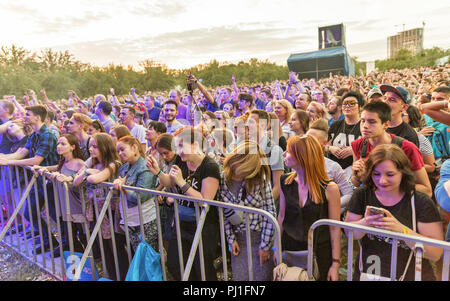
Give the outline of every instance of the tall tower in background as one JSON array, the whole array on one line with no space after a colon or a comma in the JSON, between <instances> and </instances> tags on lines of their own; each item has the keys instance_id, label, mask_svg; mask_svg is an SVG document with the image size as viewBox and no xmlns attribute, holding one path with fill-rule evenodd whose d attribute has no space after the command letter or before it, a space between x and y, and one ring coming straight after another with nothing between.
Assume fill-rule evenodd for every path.
<instances>
[{"instance_id":1,"label":"tall tower in background","mask_svg":"<svg viewBox=\"0 0 450 301\"><path fill-rule=\"evenodd\" d=\"M423 50L424 32L424 27L418 28L407 30L400 32L396 35L388 37L387 41L388 47L388 58L392 58L396 56L398 50L403 49L407 49L411 51L412 55L414 55Z\"/></svg>"}]
</instances>

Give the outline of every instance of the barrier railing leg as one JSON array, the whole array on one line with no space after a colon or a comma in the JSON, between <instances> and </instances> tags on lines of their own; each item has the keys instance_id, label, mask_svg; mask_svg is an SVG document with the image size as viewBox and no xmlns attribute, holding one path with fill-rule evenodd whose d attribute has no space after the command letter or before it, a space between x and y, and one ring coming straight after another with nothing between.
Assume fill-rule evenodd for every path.
<instances>
[{"instance_id":1,"label":"barrier railing leg","mask_svg":"<svg viewBox=\"0 0 450 301\"><path fill-rule=\"evenodd\" d=\"M164 249L162 233L161 224L160 208L158 203L157 196L154 196L154 199L156 211L157 226L158 236L158 240L159 252L161 256L161 263L163 276L163 280L167 282L166 262L166 257L164 253Z\"/></svg>"},{"instance_id":2,"label":"barrier railing leg","mask_svg":"<svg viewBox=\"0 0 450 301\"><path fill-rule=\"evenodd\" d=\"M33 177L28 185L28 186L18 205L12 215L9 219L6 225L7 226L4 226L1 233L0 234L0 241L2 241L6 233L9 229L15 217L23 206L27 197L36 181L36 176L33 176Z\"/></svg>"},{"instance_id":3,"label":"barrier railing leg","mask_svg":"<svg viewBox=\"0 0 450 301\"><path fill-rule=\"evenodd\" d=\"M222 263L223 267L224 279L226 282L228 279L227 257L226 249L227 243L225 236L224 221L223 208L219 207L219 221L220 231L222 255Z\"/></svg>"},{"instance_id":4,"label":"barrier railing leg","mask_svg":"<svg viewBox=\"0 0 450 301\"><path fill-rule=\"evenodd\" d=\"M353 241L353 234L354 234L352 230L350 230L348 234L348 241L347 268L347 281L353 281Z\"/></svg>"},{"instance_id":5,"label":"barrier railing leg","mask_svg":"<svg viewBox=\"0 0 450 301\"><path fill-rule=\"evenodd\" d=\"M415 246L416 259L415 262L415 281L421 281L422 277L422 263L424 251L424 247L422 243L416 243Z\"/></svg>"},{"instance_id":6,"label":"barrier railing leg","mask_svg":"<svg viewBox=\"0 0 450 301\"><path fill-rule=\"evenodd\" d=\"M184 264L183 251L182 247L181 236L180 221L179 217L178 200L174 200L174 212L176 231L177 239L177 243L179 259L180 274L182 278L184 274L185 273Z\"/></svg>"},{"instance_id":7,"label":"barrier railing leg","mask_svg":"<svg viewBox=\"0 0 450 301\"><path fill-rule=\"evenodd\" d=\"M108 208L109 207L113 192L112 193L112 188L111 188L107 196L102 209L97 219L97 221L84 253L82 257L78 266L77 266L75 275L73 280L77 282L81 274L82 269L86 261L97 235L99 232L101 224Z\"/></svg>"},{"instance_id":8,"label":"barrier railing leg","mask_svg":"<svg viewBox=\"0 0 450 301\"><path fill-rule=\"evenodd\" d=\"M444 251L443 260L443 264L442 277L442 281L448 281L449 277L450 263L450 250L446 250Z\"/></svg>"},{"instance_id":9,"label":"barrier railing leg","mask_svg":"<svg viewBox=\"0 0 450 301\"><path fill-rule=\"evenodd\" d=\"M198 245L199 245L200 237L202 233L204 224L206 219L206 216L209 211L209 205L205 205L202 213L199 220L194 238L188 259L182 281L188 281L191 270L196 253Z\"/></svg>"},{"instance_id":10,"label":"barrier railing leg","mask_svg":"<svg viewBox=\"0 0 450 301\"><path fill-rule=\"evenodd\" d=\"M253 281L254 276L253 269L252 247L251 242L251 235L250 230L248 217L248 213L246 211L245 215L246 231L246 242L247 246L246 247L247 249L248 265L249 281Z\"/></svg>"}]
</instances>

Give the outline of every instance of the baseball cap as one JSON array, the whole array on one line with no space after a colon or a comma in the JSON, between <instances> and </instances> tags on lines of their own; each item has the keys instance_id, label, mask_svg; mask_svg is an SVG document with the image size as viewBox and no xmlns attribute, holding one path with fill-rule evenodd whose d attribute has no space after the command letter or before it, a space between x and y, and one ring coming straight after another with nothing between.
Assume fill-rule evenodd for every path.
<instances>
[{"instance_id":1,"label":"baseball cap","mask_svg":"<svg viewBox=\"0 0 450 301\"><path fill-rule=\"evenodd\" d=\"M88 109L90 106L89 101L87 100L83 100L81 101Z\"/></svg>"},{"instance_id":2,"label":"baseball cap","mask_svg":"<svg viewBox=\"0 0 450 301\"><path fill-rule=\"evenodd\" d=\"M391 92L396 94L401 97L403 101L407 104L410 104L411 100L410 93L404 88L400 86L396 86L396 87L388 85L382 85L381 84L380 89L383 93L383 95L387 92Z\"/></svg>"},{"instance_id":3,"label":"baseball cap","mask_svg":"<svg viewBox=\"0 0 450 301\"><path fill-rule=\"evenodd\" d=\"M382 96L383 94L381 90L379 89L381 88L375 87L373 88L368 92L367 99L370 99L374 94L378 94Z\"/></svg>"}]
</instances>

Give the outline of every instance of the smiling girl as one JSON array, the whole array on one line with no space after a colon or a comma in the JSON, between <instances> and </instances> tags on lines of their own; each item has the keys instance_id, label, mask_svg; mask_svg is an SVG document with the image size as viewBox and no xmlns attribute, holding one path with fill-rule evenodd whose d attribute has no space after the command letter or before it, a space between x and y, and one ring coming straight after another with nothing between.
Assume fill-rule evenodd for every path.
<instances>
[{"instance_id":1,"label":"smiling girl","mask_svg":"<svg viewBox=\"0 0 450 301\"><path fill-rule=\"evenodd\" d=\"M415 180L410 161L401 148L393 144L383 144L378 146L370 153L366 164L367 172L363 187L357 188L350 201L346 222L407 234L443 240L443 234L442 223L437 208L427 195L414 189L415 185ZM359 273L374 270L379 272L377 276L390 277L391 247L390 243L371 235L354 231L354 240L360 240L362 252L360 259L361 263L360 271L356 270L355 277L359 279ZM414 280L414 255L410 248L415 246L406 245L402 243L398 248L397 269L396 279L405 276L404 280ZM422 280L434 280L434 275L429 260L438 261L442 254L442 249L425 245L422 269ZM376 207L381 210L381 214L374 214L368 206ZM379 264L375 269L369 269L374 263L374 257ZM417 221L415 226L413 220Z\"/></svg>"}]
</instances>

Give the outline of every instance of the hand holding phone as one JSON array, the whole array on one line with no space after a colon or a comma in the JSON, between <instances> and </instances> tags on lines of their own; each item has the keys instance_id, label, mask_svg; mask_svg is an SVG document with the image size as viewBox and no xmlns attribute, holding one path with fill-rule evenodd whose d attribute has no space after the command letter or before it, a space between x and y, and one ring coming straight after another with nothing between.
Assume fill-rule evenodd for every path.
<instances>
[{"instance_id":1,"label":"hand holding phone","mask_svg":"<svg viewBox=\"0 0 450 301\"><path fill-rule=\"evenodd\" d=\"M371 206L367 206L369 210L370 215L378 215L382 214L384 218L385 215L386 217L385 211L384 213L383 209L377 207Z\"/></svg>"}]
</instances>

